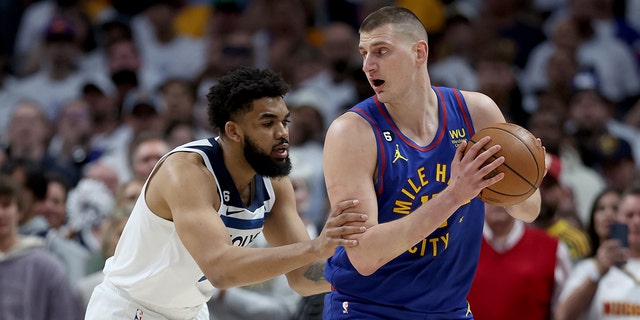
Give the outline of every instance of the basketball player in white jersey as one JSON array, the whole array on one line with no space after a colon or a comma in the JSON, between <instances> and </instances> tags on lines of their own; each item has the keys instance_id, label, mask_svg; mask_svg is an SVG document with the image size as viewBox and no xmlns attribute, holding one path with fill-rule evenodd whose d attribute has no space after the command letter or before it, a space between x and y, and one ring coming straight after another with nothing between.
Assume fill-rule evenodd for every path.
<instances>
[{"instance_id":1,"label":"basketball player in white jersey","mask_svg":"<svg viewBox=\"0 0 640 320\"><path fill-rule=\"evenodd\" d=\"M363 214L344 211L357 205L356 201L344 201L333 209L320 235L311 241L297 212L292 184L287 176L291 168L288 152L288 132L289 112L282 98L288 88L280 77L266 70L240 69L220 79L208 94L210 123L220 130L220 137L195 141L176 148L160 159L147 180L131 214L113 256L107 260L104 270L105 280L94 291L87 308L86 319L135 319L139 320L162 319L209 319L206 303L215 290L260 282L285 273L291 287L303 296L330 291L330 285L322 276L325 259L332 255L337 246L356 246L357 242L342 237L364 232L363 222L368 218ZM260 232L264 232L271 248L245 248Z\"/></svg>"}]
</instances>

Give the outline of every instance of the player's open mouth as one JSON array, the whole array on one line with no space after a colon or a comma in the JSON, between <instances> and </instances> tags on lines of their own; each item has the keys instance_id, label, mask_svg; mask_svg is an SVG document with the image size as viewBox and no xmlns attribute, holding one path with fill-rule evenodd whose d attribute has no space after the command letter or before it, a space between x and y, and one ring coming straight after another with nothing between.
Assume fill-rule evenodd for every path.
<instances>
[{"instance_id":1,"label":"player's open mouth","mask_svg":"<svg viewBox=\"0 0 640 320\"><path fill-rule=\"evenodd\" d=\"M374 87L378 87L384 84L385 82L384 80L378 79L374 79L370 82L372 83Z\"/></svg>"},{"instance_id":2,"label":"player's open mouth","mask_svg":"<svg viewBox=\"0 0 640 320\"><path fill-rule=\"evenodd\" d=\"M286 158L288 155L288 144L281 144L273 149L274 156L278 158Z\"/></svg>"}]
</instances>

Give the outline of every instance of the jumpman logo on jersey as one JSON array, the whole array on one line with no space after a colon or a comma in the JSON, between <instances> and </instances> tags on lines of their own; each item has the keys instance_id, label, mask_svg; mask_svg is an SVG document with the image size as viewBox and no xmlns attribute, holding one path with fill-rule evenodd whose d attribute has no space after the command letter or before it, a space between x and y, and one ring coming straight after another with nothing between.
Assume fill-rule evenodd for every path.
<instances>
[{"instance_id":1,"label":"jumpman logo on jersey","mask_svg":"<svg viewBox=\"0 0 640 320\"><path fill-rule=\"evenodd\" d=\"M396 143L396 148L394 156L394 160L391 162L394 163L400 159L404 160L408 162L408 159L401 154L399 149L399 145L397 144Z\"/></svg>"},{"instance_id":2,"label":"jumpman logo on jersey","mask_svg":"<svg viewBox=\"0 0 640 320\"><path fill-rule=\"evenodd\" d=\"M469 316L470 313L471 315L471 310L470 303L467 301L468 308L467 309L465 316Z\"/></svg>"}]
</instances>

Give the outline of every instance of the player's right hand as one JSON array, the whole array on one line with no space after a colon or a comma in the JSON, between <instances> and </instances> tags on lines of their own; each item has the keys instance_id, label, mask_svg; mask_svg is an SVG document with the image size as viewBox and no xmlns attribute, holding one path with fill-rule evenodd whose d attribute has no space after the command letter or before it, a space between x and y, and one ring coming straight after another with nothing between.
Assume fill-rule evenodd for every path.
<instances>
[{"instance_id":1,"label":"player's right hand","mask_svg":"<svg viewBox=\"0 0 640 320\"><path fill-rule=\"evenodd\" d=\"M490 178L485 178L488 174L500 166L504 161L504 157L499 157L493 161L489 161L500 149L499 145L492 146L484 151L484 146L490 141L490 137L483 137L465 152L467 141L463 141L458 147L451 165L451 174L449 184L450 190L455 190L453 193L459 203L461 204L477 196L481 190L501 180L505 176L502 172Z\"/></svg>"}]
</instances>

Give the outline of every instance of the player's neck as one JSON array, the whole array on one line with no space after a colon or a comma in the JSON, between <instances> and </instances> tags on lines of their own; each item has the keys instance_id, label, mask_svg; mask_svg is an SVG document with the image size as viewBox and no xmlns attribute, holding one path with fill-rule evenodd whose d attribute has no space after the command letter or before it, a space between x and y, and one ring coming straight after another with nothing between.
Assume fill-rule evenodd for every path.
<instances>
[{"instance_id":1,"label":"player's neck","mask_svg":"<svg viewBox=\"0 0 640 320\"><path fill-rule=\"evenodd\" d=\"M415 142L420 145L425 145L429 144L435 135L438 129L439 119L439 114L438 101L434 91L430 87L425 90L413 90L414 93L408 95L399 101L387 103L387 109L395 123L404 134Z\"/></svg>"},{"instance_id":2,"label":"player's neck","mask_svg":"<svg viewBox=\"0 0 640 320\"><path fill-rule=\"evenodd\" d=\"M236 187L241 194L243 190L248 188L256 173L244 157L241 147L233 142L229 142L224 139L218 139L219 143L222 149L224 163Z\"/></svg>"}]
</instances>

